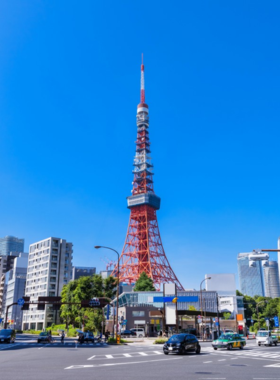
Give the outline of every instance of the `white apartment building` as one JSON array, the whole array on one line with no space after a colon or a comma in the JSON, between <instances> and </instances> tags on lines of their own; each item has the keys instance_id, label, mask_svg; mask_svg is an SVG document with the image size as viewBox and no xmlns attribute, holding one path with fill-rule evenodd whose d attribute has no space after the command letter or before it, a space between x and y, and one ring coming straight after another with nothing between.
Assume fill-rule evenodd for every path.
<instances>
[{"instance_id":1,"label":"white apartment building","mask_svg":"<svg viewBox=\"0 0 280 380\"><path fill-rule=\"evenodd\" d=\"M60 296L64 285L71 281L72 271L72 244L63 239L51 237L30 245L29 252L25 296L30 296L30 301L36 302L39 297L48 297ZM45 310L38 310L38 305L30 305L29 310L24 312L23 319L23 330L32 329L41 330L52 325L52 323L59 323L59 311L54 311L52 305L46 306Z\"/></svg>"}]
</instances>

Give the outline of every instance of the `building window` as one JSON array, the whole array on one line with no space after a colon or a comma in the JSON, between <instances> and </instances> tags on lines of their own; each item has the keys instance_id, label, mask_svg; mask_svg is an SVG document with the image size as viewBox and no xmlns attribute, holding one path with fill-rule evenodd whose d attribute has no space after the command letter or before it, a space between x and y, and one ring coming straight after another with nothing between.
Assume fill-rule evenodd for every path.
<instances>
[{"instance_id":1,"label":"building window","mask_svg":"<svg viewBox=\"0 0 280 380\"><path fill-rule=\"evenodd\" d=\"M135 317L144 317L145 315L145 311L132 311L132 316Z\"/></svg>"}]
</instances>

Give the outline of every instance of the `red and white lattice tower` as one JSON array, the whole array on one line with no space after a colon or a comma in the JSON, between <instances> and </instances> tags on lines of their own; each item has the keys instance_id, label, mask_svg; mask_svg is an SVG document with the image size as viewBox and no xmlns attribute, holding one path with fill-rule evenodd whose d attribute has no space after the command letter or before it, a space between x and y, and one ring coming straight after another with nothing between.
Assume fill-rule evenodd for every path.
<instances>
[{"instance_id":1,"label":"red and white lattice tower","mask_svg":"<svg viewBox=\"0 0 280 380\"><path fill-rule=\"evenodd\" d=\"M156 212L160 207L160 198L154 193L153 180L153 166L151 162L150 151L148 106L145 102L144 71L144 65L142 59L141 72L141 84L140 103L137 108L137 129L136 152L134 160L134 175L132 196L127 197L128 207L131 211L127 234L125 242L119 263L120 267L120 282L131 284L136 282L143 270L152 280L158 291L162 283L175 283L178 289L183 290L182 286L171 267L166 257L162 243L158 226ZM117 265L113 271L112 275L117 275Z\"/></svg>"}]
</instances>

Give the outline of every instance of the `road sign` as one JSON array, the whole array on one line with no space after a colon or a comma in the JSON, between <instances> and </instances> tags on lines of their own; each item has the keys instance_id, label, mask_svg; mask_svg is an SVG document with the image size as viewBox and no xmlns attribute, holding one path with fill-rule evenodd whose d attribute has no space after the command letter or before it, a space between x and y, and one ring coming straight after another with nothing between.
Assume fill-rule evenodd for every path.
<instances>
[{"instance_id":1,"label":"road sign","mask_svg":"<svg viewBox=\"0 0 280 380\"><path fill-rule=\"evenodd\" d=\"M89 303L89 306L93 307L98 306L100 306L100 302L98 298L92 298Z\"/></svg>"},{"instance_id":2,"label":"road sign","mask_svg":"<svg viewBox=\"0 0 280 380\"><path fill-rule=\"evenodd\" d=\"M106 318L108 321L110 317L110 305L107 305L107 309Z\"/></svg>"},{"instance_id":3,"label":"road sign","mask_svg":"<svg viewBox=\"0 0 280 380\"><path fill-rule=\"evenodd\" d=\"M23 298L19 298L17 302L17 303L19 306L23 306L25 302Z\"/></svg>"},{"instance_id":4,"label":"road sign","mask_svg":"<svg viewBox=\"0 0 280 380\"><path fill-rule=\"evenodd\" d=\"M274 323L275 327L279 327L279 320L278 316L275 316L274 319Z\"/></svg>"}]
</instances>

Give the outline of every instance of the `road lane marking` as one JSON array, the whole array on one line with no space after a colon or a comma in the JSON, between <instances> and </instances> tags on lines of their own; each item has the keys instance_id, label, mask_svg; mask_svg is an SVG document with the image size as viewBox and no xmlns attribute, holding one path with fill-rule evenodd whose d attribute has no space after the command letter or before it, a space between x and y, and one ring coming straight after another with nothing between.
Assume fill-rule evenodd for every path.
<instances>
[{"instance_id":1,"label":"road lane marking","mask_svg":"<svg viewBox=\"0 0 280 380\"><path fill-rule=\"evenodd\" d=\"M279 368L280 367L280 363L275 363L270 365L266 365L263 367L275 367Z\"/></svg>"},{"instance_id":2,"label":"road lane marking","mask_svg":"<svg viewBox=\"0 0 280 380\"><path fill-rule=\"evenodd\" d=\"M93 356L87 359L87 360L91 360L97 356L95 355L93 355Z\"/></svg>"},{"instance_id":3,"label":"road lane marking","mask_svg":"<svg viewBox=\"0 0 280 380\"><path fill-rule=\"evenodd\" d=\"M226 361L226 359L219 359L221 360L217 360L220 361Z\"/></svg>"},{"instance_id":4,"label":"road lane marking","mask_svg":"<svg viewBox=\"0 0 280 380\"><path fill-rule=\"evenodd\" d=\"M126 353L122 354L126 357L133 357L129 354Z\"/></svg>"},{"instance_id":5,"label":"road lane marking","mask_svg":"<svg viewBox=\"0 0 280 380\"><path fill-rule=\"evenodd\" d=\"M206 363L212 363L212 361L211 361L202 362L205 364Z\"/></svg>"},{"instance_id":6,"label":"road lane marking","mask_svg":"<svg viewBox=\"0 0 280 380\"><path fill-rule=\"evenodd\" d=\"M143 356L146 356L149 355L144 352L139 352L139 354Z\"/></svg>"},{"instance_id":7,"label":"road lane marking","mask_svg":"<svg viewBox=\"0 0 280 380\"><path fill-rule=\"evenodd\" d=\"M155 353L159 355L163 354L163 352L157 351L152 351Z\"/></svg>"},{"instance_id":8,"label":"road lane marking","mask_svg":"<svg viewBox=\"0 0 280 380\"><path fill-rule=\"evenodd\" d=\"M157 362L171 360L177 360L184 359L181 357L175 357L173 358L152 360L142 361L131 362L113 363L104 364L86 365L75 365L68 367L64 368L67 369L74 369L100 367L114 366L123 365L135 364L146 363Z\"/></svg>"},{"instance_id":9,"label":"road lane marking","mask_svg":"<svg viewBox=\"0 0 280 380\"><path fill-rule=\"evenodd\" d=\"M113 358L113 355L106 355L105 354L106 358L111 359Z\"/></svg>"}]
</instances>

